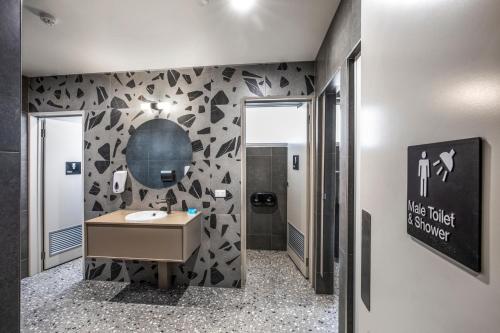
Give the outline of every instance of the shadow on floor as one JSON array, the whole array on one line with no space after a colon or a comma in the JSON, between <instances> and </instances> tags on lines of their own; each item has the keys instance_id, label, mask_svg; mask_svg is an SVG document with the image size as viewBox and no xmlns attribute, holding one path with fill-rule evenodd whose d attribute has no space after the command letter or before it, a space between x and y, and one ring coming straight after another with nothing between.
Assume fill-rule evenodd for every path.
<instances>
[{"instance_id":1,"label":"shadow on floor","mask_svg":"<svg viewBox=\"0 0 500 333\"><path fill-rule=\"evenodd\" d=\"M112 298L108 301L119 303L139 304L158 305L176 306L188 288L184 286L179 286L172 289L165 290L159 289L155 286L147 284L130 284L124 288Z\"/></svg>"}]
</instances>

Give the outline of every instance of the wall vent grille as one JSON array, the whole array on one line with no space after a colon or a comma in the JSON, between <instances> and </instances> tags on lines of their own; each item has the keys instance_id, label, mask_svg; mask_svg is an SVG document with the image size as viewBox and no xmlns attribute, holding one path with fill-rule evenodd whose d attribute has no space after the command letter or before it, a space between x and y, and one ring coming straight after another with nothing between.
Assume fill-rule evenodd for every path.
<instances>
[{"instance_id":1,"label":"wall vent grille","mask_svg":"<svg viewBox=\"0 0 500 333\"><path fill-rule=\"evenodd\" d=\"M68 251L81 246L82 244L82 228L81 224L76 226L72 227L50 232L49 233L49 256L54 256L61 253Z\"/></svg>"},{"instance_id":2,"label":"wall vent grille","mask_svg":"<svg viewBox=\"0 0 500 333\"><path fill-rule=\"evenodd\" d=\"M288 222L288 244L301 259L304 260L304 235L299 231L292 225Z\"/></svg>"}]
</instances>

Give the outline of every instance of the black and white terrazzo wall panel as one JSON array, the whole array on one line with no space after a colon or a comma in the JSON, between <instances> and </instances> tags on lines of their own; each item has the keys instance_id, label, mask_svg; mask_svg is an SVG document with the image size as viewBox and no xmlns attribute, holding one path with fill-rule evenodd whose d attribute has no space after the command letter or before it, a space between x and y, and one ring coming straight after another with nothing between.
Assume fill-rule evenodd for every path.
<instances>
[{"instance_id":1,"label":"black and white terrazzo wall panel","mask_svg":"<svg viewBox=\"0 0 500 333\"><path fill-rule=\"evenodd\" d=\"M32 78L30 82L30 112L72 110L85 110L85 217L90 218L119 209L160 209L164 205L155 203L167 195L174 199L173 209L180 210L194 207L203 212L202 245L184 265L180 265L176 271L176 282L207 286L239 287L241 278L241 228L240 224L241 148L241 132L240 111L242 99L248 97L314 95L314 62L265 64L234 66L201 67L139 72L74 75ZM127 169L125 157L128 139L138 126L154 117L154 113L141 111L139 106L146 101L170 101L173 106L170 111L160 112L160 117L175 121L183 127L191 138L193 150L193 162L188 174L175 186L168 189L158 190L146 188L129 175L126 192L119 195L113 194L110 184L114 170ZM156 281L156 263L88 260L86 264L86 278L121 281ZM228 196L224 199L214 199L214 189L227 189Z\"/></svg>"}]
</instances>

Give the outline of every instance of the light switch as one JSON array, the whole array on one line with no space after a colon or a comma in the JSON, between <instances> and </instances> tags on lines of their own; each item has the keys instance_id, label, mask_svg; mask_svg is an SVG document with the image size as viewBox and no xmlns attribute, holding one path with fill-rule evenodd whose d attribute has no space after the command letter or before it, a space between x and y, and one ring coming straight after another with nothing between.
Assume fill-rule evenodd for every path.
<instances>
[{"instance_id":1,"label":"light switch","mask_svg":"<svg viewBox=\"0 0 500 333\"><path fill-rule=\"evenodd\" d=\"M225 198L226 196L226 190L215 190L215 197L218 198Z\"/></svg>"}]
</instances>

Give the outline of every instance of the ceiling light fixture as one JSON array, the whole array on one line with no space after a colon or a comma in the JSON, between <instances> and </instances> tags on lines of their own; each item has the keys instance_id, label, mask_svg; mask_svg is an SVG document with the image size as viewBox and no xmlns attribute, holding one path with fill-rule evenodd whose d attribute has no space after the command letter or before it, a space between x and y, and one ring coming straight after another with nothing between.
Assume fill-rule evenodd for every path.
<instances>
[{"instance_id":1,"label":"ceiling light fixture","mask_svg":"<svg viewBox=\"0 0 500 333\"><path fill-rule=\"evenodd\" d=\"M44 23L49 26L53 26L57 23L57 19L52 15L48 13L44 12L40 12L39 15L40 20Z\"/></svg>"},{"instance_id":2,"label":"ceiling light fixture","mask_svg":"<svg viewBox=\"0 0 500 333\"><path fill-rule=\"evenodd\" d=\"M231 2L231 4L234 9L235 10L241 13L243 13L247 12L253 7L254 7L256 0L230 0Z\"/></svg>"}]
</instances>

